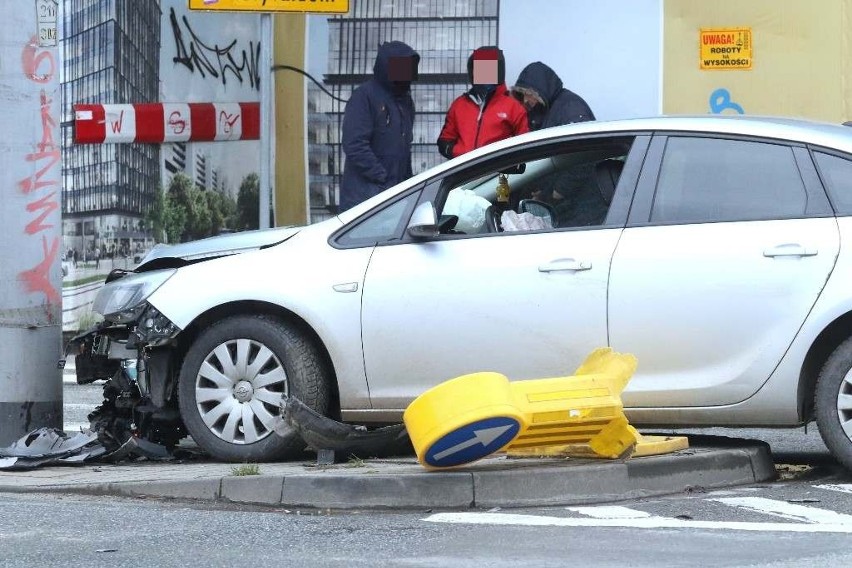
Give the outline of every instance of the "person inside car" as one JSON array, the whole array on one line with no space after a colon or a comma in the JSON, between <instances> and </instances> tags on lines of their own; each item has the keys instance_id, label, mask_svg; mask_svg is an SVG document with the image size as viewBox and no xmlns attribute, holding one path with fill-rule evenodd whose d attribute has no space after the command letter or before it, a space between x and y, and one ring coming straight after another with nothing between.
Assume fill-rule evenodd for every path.
<instances>
[{"instance_id":1,"label":"person inside car","mask_svg":"<svg viewBox=\"0 0 852 568\"><path fill-rule=\"evenodd\" d=\"M563 87L563 82L553 69L541 62L532 62L521 71L515 84L512 88L512 95L523 104L527 112L530 130L534 130L572 123L595 120L595 116L590 107L582 97Z\"/></svg>"}]
</instances>

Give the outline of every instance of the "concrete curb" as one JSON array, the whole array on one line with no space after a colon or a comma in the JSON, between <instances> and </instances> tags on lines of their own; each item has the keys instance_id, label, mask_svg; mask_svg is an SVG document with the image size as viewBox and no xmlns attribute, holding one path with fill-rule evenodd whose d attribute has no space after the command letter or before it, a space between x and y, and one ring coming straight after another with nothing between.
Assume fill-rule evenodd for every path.
<instances>
[{"instance_id":1,"label":"concrete curb","mask_svg":"<svg viewBox=\"0 0 852 568\"><path fill-rule=\"evenodd\" d=\"M299 508L340 509L456 509L589 504L762 482L774 479L776 474L769 446L761 442L739 442L732 447L697 447L662 456L643 457L617 462L597 460L552 459L487 459L475 465L450 471L426 472L411 459L388 466L382 462L366 461L364 468L328 469L306 472L291 466L286 473L238 477L222 474L221 466L214 474L200 477L193 464L183 464L187 471L183 479L130 480L103 482L88 481L85 477L66 483L6 483L0 473L0 492L43 492L166 498ZM144 469L150 476L157 469Z\"/></svg>"}]
</instances>

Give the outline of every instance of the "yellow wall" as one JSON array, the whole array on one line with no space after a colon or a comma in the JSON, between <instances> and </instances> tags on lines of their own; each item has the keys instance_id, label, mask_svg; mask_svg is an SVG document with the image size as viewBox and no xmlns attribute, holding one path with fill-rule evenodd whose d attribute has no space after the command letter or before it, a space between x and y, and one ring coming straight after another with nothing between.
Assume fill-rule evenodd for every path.
<instances>
[{"instance_id":1,"label":"yellow wall","mask_svg":"<svg viewBox=\"0 0 852 568\"><path fill-rule=\"evenodd\" d=\"M850 53L852 29L852 0L715 0L709 3L690 0L664 0L663 109L664 114L703 114L711 112L710 97L718 89L727 89L732 102L741 106L745 113L804 117L835 122L849 121L852 108L852 57ZM753 43L753 62L750 70L700 70L699 39L701 28L733 28L751 27ZM736 114L735 110L729 108L724 114Z\"/></svg>"},{"instance_id":2,"label":"yellow wall","mask_svg":"<svg viewBox=\"0 0 852 568\"><path fill-rule=\"evenodd\" d=\"M308 212L306 180L305 99L305 85L303 76L288 70L280 70L274 73L275 81L275 161L272 168L275 176L275 226L308 224ZM284 64L303 69L305 65L305 14L279 14L274 17L274 33L273 64Z\"/></svg>"}]
</instances>

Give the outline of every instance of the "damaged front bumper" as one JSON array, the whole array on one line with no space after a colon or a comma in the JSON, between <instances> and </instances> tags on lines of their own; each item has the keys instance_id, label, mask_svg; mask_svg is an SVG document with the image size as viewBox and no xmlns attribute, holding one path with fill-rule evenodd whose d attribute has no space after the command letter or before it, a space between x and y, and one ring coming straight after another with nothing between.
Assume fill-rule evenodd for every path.
<instances>
[{"instance_id":1,"label":"damaged front bumper","mask_svg":"<svg viewBox=\"0 0 852 568\"><path fill-rule=\"evenodd\" d=\"M180 417L176 399L176 366L173 362L173 342L180 330L151 305L145 302L136 312L136 319L119 323L107 320L71 339L65 353L74 355L77 384L86 384L101 380L105 381L103 403L88 415L91 428L111 451L123 446L132 438L146 441L172 448L187 434Z\"/></svg>"}]
</instances>

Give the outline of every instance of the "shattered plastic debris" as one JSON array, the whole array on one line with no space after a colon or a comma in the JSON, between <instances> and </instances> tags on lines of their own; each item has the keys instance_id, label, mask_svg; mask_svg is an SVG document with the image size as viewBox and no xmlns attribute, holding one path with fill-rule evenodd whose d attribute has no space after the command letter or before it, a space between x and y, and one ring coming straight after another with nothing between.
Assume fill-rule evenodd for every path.
<instances>
[{"instance_id":1,"label":"shattered plastic debris","mask_svg":"<svg viewBox=\"0 0 852 568\"><path fill-rule=\"evenodd\" d=\"M280 405L282 411L281 416L276 418L274 429L278 435L287 436L294 432L298 433L310 449L318 453L322 450L331 450L347 457L352 456L368 458L407 455L413 454L413 449L407 432L403 423L370 430L362 426L357 426L341 423L317 413L296 398L283 396Z\"/></svg>"},{"instance_id":2,"label":"shattered plastic debris","mask_svg":"<svg viewBox=\"0 0 852 568\"><path fill-rule=\"evenodd\" d=\"M132 437L112 452L98 439L98 435L90 430L85 430L72 435L57 429L44 427L30 432L8 446L0 449L0 470L26 470L48 465L80 465L96 461L115 462L136 457L144 457L150 459L171 459L171 454L164 446Z\"/></svg>"},{"instance_id":3,"label":"shattered plastic debris","mask_svg":"<svg viewBox=\"0 0 852 568\"><path fill-rule=\"evenodd\" d=\"M97 440L97 435L89 431L82 431L74 435L70 436L63 431L53 428L42 427L29 433L13 443L9 447L0 449L0 456L10 457L33 458L62 457L70 454Z\"/></svg>"}]
</instances>

